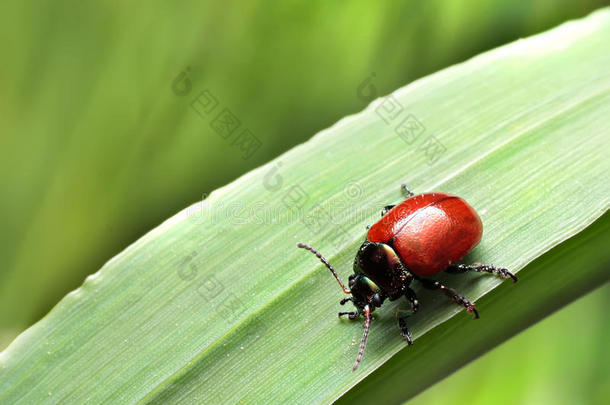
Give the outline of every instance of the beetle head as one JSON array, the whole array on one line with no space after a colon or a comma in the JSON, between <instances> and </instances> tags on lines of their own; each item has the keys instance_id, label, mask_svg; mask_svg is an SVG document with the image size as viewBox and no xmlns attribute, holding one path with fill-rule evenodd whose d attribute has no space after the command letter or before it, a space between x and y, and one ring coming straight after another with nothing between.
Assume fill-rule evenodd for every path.
<instances>
[{"instance_id":1,"label":"beetle head","mask_svg":"<svg viewBox=\"0 0 610 405\"><path fill-rule=\"evenodd\" d=\"M392 297L399 293L400 288L395 279L395 275L400 273L402 268L401 262L393 248L389 245L384 243L374 243L367 240L361 246L354 260L354 274L366 276L377 288L381 290L382 294L387 296Z\"/></svg>"},{"instance_id":2,"label":"beetle head","mask_svg":"<svg viewBox=\"0 0 610 405\"><path fill-rule=\"evenodd\" d=\"M371 308L371 312L375 308L381 306L384 300L383 292L381 290L371 279L362 274L352 274L349 278L349 286L353 299L354 305L360 309L365 308L363 307L368 304Z\"/></svg>"}]
</instances>

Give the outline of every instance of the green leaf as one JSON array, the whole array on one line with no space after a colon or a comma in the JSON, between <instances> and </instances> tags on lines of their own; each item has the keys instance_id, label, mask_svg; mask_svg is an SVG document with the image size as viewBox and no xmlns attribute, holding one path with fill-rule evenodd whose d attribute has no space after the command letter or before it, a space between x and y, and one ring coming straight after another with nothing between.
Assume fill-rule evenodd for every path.
<instances>
[{"instance_id":1,"label":"green leaf","mask_svg":"<svg viewBox=\"0 0 610 405\"><path fill-rule=\"evenodd\" d=\"M482 356L409 401L407 405L425 405L449 402L456 404L483 405L512 405L516 403L531 403L561 405L586 404L605 404L610 396L610 364L606 361L610 356L610 326L607 314L610 297L610 284L605 283L603 287L598 288L546 318ZM590 252L599 252L599 246L595 246ZM565 259L557 265L566 266ZM574 259L582 260L582 256Z\"/></svg>"},{"instance_id":2,"label":"green leaf","mask_svg":"<svg viewBox=\"0 0 610 405\"><path fill-rule=\"evenodd\" d=\"M133 244L61 301L46 317L18 337L0 356L0 402L154 402L329 403L372 373L357 389L358 396L375 395L381 381L389 399L403 400L493 345L607 278L608 251L599 247L608 240L608 216L591 225L608 210L610 190L607 140L610 121L610 53L610 10L603 10L581 20L487 53L416 82L372 104L363 112L347 118L268 164L213 192L206 200L177 214ZM296 248L296 242L308 242L323 251L345 279L349 273L354 254L365 235L365 226L378 219L382 206L399 201L401 181L417 192L436 190L461 195L481 214L485 229L482 243L464 260L499 264L519 273L522 282L513 285L482 274L439 277L478 304L482 319L474 322L461 309L434 292L419 291L422 310L410 320L416 343L408 349L398 334L393 312L406 302L387 303L376 314L363 363L357 373L350 372L361 334L360 322L338 321L340 291L326 269L311 255ZM402 121L415 125L402 137L394 131ZM579 264L575 265L576 254L591 253ZM560 243L584 230L576 239Z\"/></svg>"},{"instance_id":3,"label":"green leaf","mask_svg":"<svg viewBox=\"0 0 610 405\"><path fill-rule=\"evenodd\" d=\"M569 19L581 17L605 4L608 0L534 0L523 3L489 0L429 1L412 0L388 4L361 0L329 4L324 0L303 2L297 7L269 7L261 1L245 9L214 2L183 2L180 8L164 0L148 1L145 13L137 3L124 3L119 7L108 7L105 2L67 2L27 0L4 2L0 16L0 38L16 38L4 47L0 74L0 194L7 197L0 199L0 258L0 351L24 329L42 317L58 301L115 254L175 212L207 193L273 158L344 116L364 108L376 95L384 95L406 83L494 47L547 29ZM247 161L231 141L220 137L188 107L196 93L208 87L222 107L229 108L260 140L262 145ZM174 94L171 84L188 67L192 90L188 96ZM353 24L365 14L367 24Z\"/></svg>"}]
</instances>

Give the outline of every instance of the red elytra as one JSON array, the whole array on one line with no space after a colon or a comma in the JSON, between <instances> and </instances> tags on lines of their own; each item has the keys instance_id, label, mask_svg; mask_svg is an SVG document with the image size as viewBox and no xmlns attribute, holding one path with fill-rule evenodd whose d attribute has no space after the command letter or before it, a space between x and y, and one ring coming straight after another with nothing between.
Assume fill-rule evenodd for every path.
<instances>
[{"instance_id":1,"label":"red elytra","mask_svg":"<svg viewBox=\"0 0 610 405\"><path fill-rule=\"evenodd\" d=\"M444 193L428 193L417 195L407 199L393 208L369 229L367 239L371 242L381 242L392 246L408 269L415 274L423 276L435 274L443 271L450 265L460 260L481 241L482 233L482 223L477 213L468 203L459 197Z\"/></svg>"}]
</instances>

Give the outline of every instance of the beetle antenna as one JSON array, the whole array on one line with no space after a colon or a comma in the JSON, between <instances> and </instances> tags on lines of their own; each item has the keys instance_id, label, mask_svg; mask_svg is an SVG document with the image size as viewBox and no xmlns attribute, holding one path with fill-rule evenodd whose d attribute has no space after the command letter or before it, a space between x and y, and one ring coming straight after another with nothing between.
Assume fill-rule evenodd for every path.
<instances>
[{"instance_id":1,"label":"beetle antenna","mask_svg":"<svg viewBox=\"0 0 610 405\"><path fill-rule=\"evenodd\" d=\"M362 338L360 347L357 358L353 367L353 371L356 371L363 357L364 351L366 346L368 335L370 330L371 316L371 312L368 305L364 306L365 322L363 326L364 330L363 336Z\"/></svg>"},{"instance_id":2,"label":"beetle antenna","mask_svg":"<svg viewBox=\"0 0 610 405\"><path fill-rule=\"evenodd\" d=\"M351 292L344 284L334 269L326 259L317 250L310 246L302 243L298 243L297 246L304 249L308 250L314 254L331 272L336 279L344 293L347 294L351 294Z\"/></svg>"}]
</instances>

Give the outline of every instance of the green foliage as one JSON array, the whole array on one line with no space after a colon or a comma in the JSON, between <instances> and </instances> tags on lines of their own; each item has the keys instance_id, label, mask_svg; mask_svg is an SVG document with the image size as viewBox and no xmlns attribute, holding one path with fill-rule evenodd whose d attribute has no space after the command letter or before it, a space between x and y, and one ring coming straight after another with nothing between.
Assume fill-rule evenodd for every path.
<instances>
[{"instance_id":1,"label":"green foliage","mask_svg":"<svg viewBox=\"0 0 610 405\"><path fill-rule=\"evenodd\" d=\"M393 98L377 100L363 112L347 118L276 159L211 194L205 201L179 213L123 251L61 301L48 315L14 341L0 357L0 402L82 401L103 402L286 402L331 402L376 369L362 384L364 394L375 394L365 386L375 381L408 381L409 385L393 384L388 396L403 400L481 352L468 346L480 338L451 340L466 330L497 343L586 290L607 279L608 251L598 248L608 241L607 212L610 192L606 143L610 113L610 56L606 51L610 35L610 10L604 10L587 18L489 52L421 80L395 92ZM309 255L294 246L299 241L309 242L325 253L344 277L349 273L353 255L364 236L364 226L377 219L382 206L400 198L399 184L406 181L414 191L439 190L461 195L478 210L486 227L483 241L465 260L501 264L517 272L523 281L494 290L502 281L481 275L443 276L442 280L478 303L482 319L474 322L440 294L421 292L422 311L411 321L416 344L407 350L399 337L393 314L402 302L390 303L377 313L364 362L357 373L350 372L361 331L358 323L337 321L339 290L327 271ZM404 138L395 133L397 122L412 116L425 128ZM414 366L437 364L439 344L450 362L427 373ZM390 104L405 109L386 123L378 114ZM593 247L593 255L575 270L574 259ZM430 142L437 142L445 152L431 155ZM420 353L419 361L403 361L404 357Z\"/></svg>"},{"instance_id":2,"label":"green foliage","mask_svg":"<svg viewBox=\"0 0 610 405\"><path fill-rule=\"evenodd\" d=\"M362 109L368 102L356 96L357 87L375 71L374 86L379 97L415 79L493 47L546 29L570 18L582 16L607 2L602 0L564 1L533 0L524 4L502 0L416 1L382 3L362 0L332 4L320 0L271 6L266 2L234 3L149 1L145 4L45 0L2 2L0 9L0 35L2 42L0 117L0 208L2 228L0 235L0 348L18 332L44 315L58 300L120 250L178 210L311 136L341 117ZM248 161L230 143L219 137L188 107L196 92L208 87L224 107L228 107L264 144ZM182 98L171 92L171 82L189 65L193 93Z\"/></svg>"}]
</instances>

